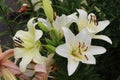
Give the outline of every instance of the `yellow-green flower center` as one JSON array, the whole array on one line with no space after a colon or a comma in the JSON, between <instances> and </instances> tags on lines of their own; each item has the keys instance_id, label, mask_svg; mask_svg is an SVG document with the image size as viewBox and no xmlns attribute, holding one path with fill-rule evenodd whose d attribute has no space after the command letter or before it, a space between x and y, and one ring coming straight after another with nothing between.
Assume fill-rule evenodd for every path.
<instances>
[{"instance_id":1,"label":"yellow-green flower center","mask_svg":"<svg viewBox=\"0 0 120 80\"><path fill-rule=\"evenodd\" d=\"M85 44L86 43L81 43L83 44L79 43L78 47L74 50L73 50L71 54L72 54L73 59L80 61L83 60L88 60L88 59L85 53L86 52L88 48Z\"/></svg>"}]
</instances>

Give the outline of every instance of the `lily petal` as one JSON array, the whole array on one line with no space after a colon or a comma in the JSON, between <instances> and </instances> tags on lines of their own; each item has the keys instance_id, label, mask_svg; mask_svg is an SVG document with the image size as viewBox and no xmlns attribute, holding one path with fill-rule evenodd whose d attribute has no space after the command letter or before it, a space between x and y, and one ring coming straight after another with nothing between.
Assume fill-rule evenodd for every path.
<instances>
[{"instance_id":1,"label":"lily petal","mask_svg":"<svg viewBox=\"0 0 120 80\"><path fill-rule=\"evenodd\" d=\"M112 42L110 38L104 35L94 35L93 38L96 39L100 39L106 41L111 44L112 44Z\"/></svg>"},{"instance_id":2,"label":"lily petal","mask_svg":"<svg viewBox=\"0 0 120 80\"><path fill-rule=\"evenodd\" d=\"M38 40L42 37L43 33L41 30L35 30L35 39L33 40L37 41Z\"/></svg>"},{"instance_id":3,"label":"lily petal","mask_svg":"<svg viewBox=\"0 0 120 80\"><path fill-rule=\"evenodd\" d=\"M86 11L81 9L77 9L77 10L79 14L79 18L82 19L87 19L87 15L88 15Z\"/></svg>"},{"instance_id":4,"label":"lily petal","mask_svg":"<svg viewBox=\"0 0 120 80\"><path fill-rule=\"evenodd\" d=\"M72 19L73 22L76 22L78 19L76 11L75 13L73 13L70 15L67 16L71 19Z\"/></svg>"},{"instance_id":5,"label":"lily petal","mask_svg":"<svg viewBox=\"0 0 120 80\"><path fill-rule=\"evenodd\" d=\"M98 28L97 32L99 32L105 29L110 23L110 21L106 20L104 21L99 21L98 24Z\"/></svg>"},{"instance_id":6,"label":"lily petal","mask_svg":"<svg viewBox=\"0 0 120 80\"><path fill-rule=\"evenodd\" d=\"M54 62L55 63L54 59L53 58L55 54L56 53L52 53L48 55L47 60L47 64L46 62L47 66L51 66Z\"/></svg>"},{"instance_id":7,"label":"lily petal","mask_svg":"<svg viewBox=\"0 0 120 80\"><path fill-rule=\"evenodd\" d=\"M2 74L5 79L6 80L16 80L16 78L7 68L3 68L5 69L2 69Z\"/></svg>"},{"instance_id":8,"label":"lily petal","mask_svg":"<svg viewBox=\"0 0 120 80\"><path fill-rule=\"evenodd\" d=\"M86 46L89 46L91 43L92 35L88 33L88 32L86 28L83 28L76 36L76 38L80 41L78 42L85 43Z\"/></svg>"},{"instance_id":9,"label":"lily petal","mask_svg":"<svg viewBox=\"0 0 120 80\"><path fill-rule=\"evenodd\" d=\"M68 63L67 68L68 66L67 70L68 68L68 75L70 76L74 73L77 68L79 64L79 62L78 61L70 60L68 58Z\"/></svg>"},{"instance_id":10,"label":"lily petal","mask_svg":"<svg viewBox=\"0 0 120 80\"><path fill-rule=\"evenodd\" d=\"M33 35L32 34L27 32L27 31L20 30L18 31L17 32L13 38L13 40L17 38L15 37L20 38L23 40L25 40L30 41L28 40L34 38L32 37Z\"/></svg>"},{"instance_id":11,"label":"lily petal","mask_svg":"<svg viewBox=\"0 0 120 80\"><path fill-rule=\"evenodd\" d=\"M36 72L40 72L47 73L46 64L38 64L36 65L35 66L35 70Z\"/></svg>"},{"instance_id":12,"label":"lily petal","mask_svg":"<svg viewBox=\"0 0 120 80\"><path fill-rule=\"evenodd\" d=\"M27 54L27 51L23 48L15 48L14 51L14 57L17 59L23 57L26 52Z\"/></svg>"},{"instance_id":13,"label":"lily petal","mask_svg":"<svg viewBox=\"0 0 120 80\"><path fill-rule=\"evenodd\" d=\"M51 27L51 24L47 19L39 18L38 17L38 22L42 22L44 26L45 25L46 26L49 31Z\"/></svg>"},{"instance_id":14,"label":"lily petal","mask_svg":"<svg viewBox=\"0 0 120 80\"><path fill-rule=\"evenodd\" d=\"M23 74L28 77L30 77L34 75L35 73L35 71L30 69L27 69ZM27 79L23 79L21 80L25 80ZM29 78L29 80L30 80L30 79Z\"/></svg>"},{"instance_id":15,"label":"lily petal","mask_svg":"<svg viewBox=\"0 0 120 80\"><path fill-rule=\"evenodd\" d=\"M21 62L20 63L20 68L21 72L25 72L27 66L32 60L35 54L33 54L30 50L28 53L24 53L24 55ZM33 51L34 51L34 50L33 49Z\"/></svg>"},{"instance_id":16,"label":"lily petal","mask_svg":"<svg viewBox=\"0 0 120 80\"><path fill-rule=\"evenodd\" d=\"M70 48L70 47L74 49L74 47L75 49L77 45L78 47L78 41L74 34L70 31L71 30L65 27L62 27L64 33L65 39L67 44L69 44L71 45L66 47Z\"/></svg>"},{"instance_id":17,"label":"lily petal","mask_svg":"<svg viewBox=\"0 0 120 80\"><path fill-rule=\"evenodd\" d=\"M77 21L76 22L78 26L79 31L81 31L81 29L87 26L88 19L87 18L87 14L88 16L87 12L81 9L77 9L78 13L79 13L79 17Z\"/></svg>"},{"instance_id":18,"label":"lily petal","mask_svg":"<svg viewBox=\"0 0 120 80\"><path fill-rule=\"evenodd\" d=\"M8 60L9 57L10 59L11 55L12 57L14 53L14 49L11 49L7 50L4 52L0 54L0 60L2 60L2 62L6 62L4 61Z\"/></svg>"},{"instance_id":19,"label":"lily petal","mask_svg":"<svg viewBox=\"0 0 120 80\"><path fill-rule=\"evenodd\" d=\"M63 37L63 32L61 28L64 27L70 27L70 26L73 21L73 19L63 14L63 15L59 17L58 15L55 20L54 22L53 20L53 26L55 30L57 30Z\"/></svg>"},{"instance_id":20,"label":"lily petal","mask_svg":"<svg viewBox=\"0 0 120 80\"><path fill-rule=\"evenodd\" d=\"M87 27L86 29L87 29L89 33L95 34L96 32L97 31L90 29L92 28Z\"/></svg>"},{"instance_id":21,"label":"lily petal","mask_svg":"<svg viewBox=\"0 0 120 80\"><path fill-rule=\"evenodd\" d=\"M104 47L98 46L90 46L87 52L88 54L97 55L98 54L102 54L106 52L106 49Z\"/></svg>"},{"instance_id":22,"label":"lily petal","mask_svg":"<svg viewBox=\"0 0 120 80\"><path fill-rule=\"evenodd\" d=\"M34 68L35 64L33 63L29 63L31 64L28 64L26 71L22 74L29 77L30 77L34 75L35 73ZM24 80L24 79L23 78L23 80ZM25 78L25 80L26 80L26 79Z\"/></svg>"},{"instance_id":23,"label":"lily petal","mask_svg":"<svg viewBox=\"0 0 120 80\"><path fill-rule=\"evenodd\" d=\"M89 54L86 54L87 60L83 60L81 61L82 63L91 64L96 64L96 61L93 55Z\"/></svg>"},{"instance_id":24,"label":"lily petal","mask_svg":"<svg viewBox=\"0 0 120 80\"><path fill-rule=\"evenodd\" d=\"M35 26L33 22L35 18L31 18L28 22L27 24L28 30L31 31L29 32L34 34L35 30Z\"/></svg>"},{"instance_id":25,"label":"lily petal","mask_svg":"<svg viewBox=\"0 0 120 80\"><path fill-rule=\"evenodd\" d=\"M69 27L72 22L72 19L67 16L63 14L63 15L59 17L58 15L55 21L53 23L54 28L57 29L59 27L60 28L64 26Z\"/></svg>"},{"instance_id":26,"label":"lily petal","mask_svg":"<svg viewBox=\"0 0 120 80\"><path fill-rule=\"evenodd\" d=\"M57 53L61 56L65 57L66 59L68 56L67 52L68 53L69 53L68 49L66 45L67 44L65 44L58 46L56 49L56 53Z\"/></svg>"},{"instance_id":27,"label":"lily petal","mask_svg":"<svg viewBox=\"0 0 120 80\"><path fill-rule=\"evenodd\" d=\"M18 66L15 66L17 65L9 60L5 60L5 61L1 63L1 65L6 67L7 68L14 74L21 74L20 70L19 70Z\"/></svg>"},{"instance_id":28,"label":"lily petal","mask_svg":"<svg viewBox=\"0 0 120 80\"><path fill-rule=\"evenodd\" d=\"M41 63L45 63L47 59L46 57L40 55L39 51L37 51L33 59L34 62L40 64Z\"/></svg>"}]
</instances>

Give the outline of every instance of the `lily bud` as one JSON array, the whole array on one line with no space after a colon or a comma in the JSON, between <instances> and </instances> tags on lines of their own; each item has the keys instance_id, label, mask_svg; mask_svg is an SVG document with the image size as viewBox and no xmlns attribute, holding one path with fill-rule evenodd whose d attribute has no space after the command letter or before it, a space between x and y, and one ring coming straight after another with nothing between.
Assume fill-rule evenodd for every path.
<instances>
[{"instance_id":1,"label":"lily bud","mask_svg":"<svg viewBox=\"0 0 120 80\"><path fill-rule=\"evenodd\" d=\"M53 21L53 8L52 8L50 0L43 0L43 5L44 11L48 19L52 24Z\"/></svg>"}]
</instances>

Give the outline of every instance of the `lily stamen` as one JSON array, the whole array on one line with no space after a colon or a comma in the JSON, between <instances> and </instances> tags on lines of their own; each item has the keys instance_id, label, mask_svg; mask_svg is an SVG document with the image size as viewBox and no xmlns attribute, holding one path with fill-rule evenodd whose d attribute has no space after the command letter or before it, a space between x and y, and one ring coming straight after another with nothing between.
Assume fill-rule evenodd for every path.
<instances>
[{"instance_id":1,"label":"lily stamen","mask_svg":"<svg viewBox=\"0 0 120 80\"><path fill-rule=\"evenodd\" d=\"M79 54L82 55L80 47L81 47L80 41L79 43L79 47L78 45L79 50Z\"/></svg>"},{"instance_id":2,"label":"lily stamen","mask_svg":"<svg viewBox=\"0 0 120 80\"><path fill-rule=\"evenodd\" d=\"M88 47L86 47L84 51L87 51L88 49Z\"/></svg>"},{"instance_id":3,"label":"lily stamen","mask_svg":"<svg viewBox=\"0 0 120 80\"><path fill-rule=\"evenodd\" d=\"M81 48L84 52L87 51L88 47L86 46L84 42L83 43L81 47Z\"/></svg>"},{"instance_id":4,"label":"lily stamen","mask_svg":"<svg viewBox=\"0 0 120 80\"><path fill-rule=\"evenodd\" d=\"M21 44L23 43L19 40L15 39L14 42L17 42Z\"/></svg>"},{"instance_id":5,"label":"lily stamen","mask_svg":"<svg viewBox=\"0 0 120 80\"><path fill-rule=\"evenodd\" d=\"M84 41L81 47L81 48L85 48L85 44Z\"/></svg>"},{"instance_id":6,"label":"lily stamen","mask_svg":"<svg viewBox=\"0 0 120 80\"><path fill-rule=\"evenodd\" d=\"M15 37L14 42L20 43L20 44L24 43L19 37Z\"/></svg>"},{"instance_id":7,"label":"lily stamen","mask_svg":"<svg viewBox=\"0 0 120 80\"><path fill-rule=\"evenodd\" d=\"M24 43L20 38L15 36L15 39L13 39L14 41L14 46L16 47L23 48L25 47L21 44Z\"/></svg>"},{"instance_id":8,"label":"lily stamen","mask_svg":"<svg viewBox=\"0 0 120 80\"><path fill-rule=\"evenodd\" d=\"M88 59L89 58L85 55L84 55L86 59L87 61Z\"/></svg>"},{"instance_id":9,"label":"lily stamen","mask_svg":"<svg viewBox=\"0 0 120 80\"><path fill-rule=\"evenodd\" d=\"M15 42L14 41L14 45L15 47L24 48L24 46L19 43Z\"/></svg>"},{"instance_id":10,"label":"lily stamen","mask_svg":"<svg viewBox=\"0 0 120 80\"><path fill-rule=\"evenodd\" d=\"M19 38L21 37L16 37L16 39L17 39L22 43L24 43L22 39Z\"/></svg>"},{"instance_id":11,"label":"lily stamen","mask_svg":"<svg viewBox=\"0 0 120 80\"><path fill-rule=\"evenodd\" d=\"M98 21L95 15L93 14L91 14L90 17L89 23L90 25L93 21L94 25L98 26L96 25L98 25Z\"/></svg>"}]
</instances>

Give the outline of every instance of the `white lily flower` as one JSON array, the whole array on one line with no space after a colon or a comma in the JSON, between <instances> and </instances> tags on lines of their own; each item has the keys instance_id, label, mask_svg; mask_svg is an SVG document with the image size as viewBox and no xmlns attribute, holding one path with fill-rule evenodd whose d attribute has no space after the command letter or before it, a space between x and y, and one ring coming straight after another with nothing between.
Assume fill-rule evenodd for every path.
<instances>
[{"instance_id":1,"label":"white lily flower","mask_svg":"<svg viewBox=\"0 0 120 80\"><path fill-rule=\"evenodd\" d=\"M89 45L91 44L91 35L86 34L86 30L87 32L86 28L82 29L76 36L67 28L64 27L62 28L64 33L66 43L61 45L56 48L56 53L59 54L59 55L64 57L67 58L68 62L67 66L68 72L68 74L69 76L73 74L77 68L79 64L79 62L85 63L88 64L95 64L96 62L96 61L93 55L102 54L106 52L106 49L104 47L98 46L93 46Z\"/></svg>"},{"instance_id":2,"label":"white lily flower","mask_svg":"<svg viewBox=\"0 0 120 80\"><path fill-rule=\"evenodd\" d=\"M81 31L84 27L88 27L87 28L89 32L89 33L93 34L93 38L96 39L101 39L106 41L110 43L111 45L112 43L112 42L110 38L104 35L94 35L97 33L104 30L109 24L111 22L107 20L103 21L100 21L98 22L96 17L95 14L91 13L88 15L88 14L85 10L79 9L77 9L78 13L79 13L79 17L73 15L73 16L70 17L75 21L73 22L76 22L77 23L79 31ZM76 14L75 12L74 14Z\"/></svg>"},{"instance_id":3,"label":"white lily flower","mask_svg":"<svg viewBox=\"0 0 120 80\"><path fill-rule=\"evenodd\" d=\"M13 38L15 45L16 43L16 48L14 50L14 54L16 59L22 58L22 59L20 63L20 69L23 73L25 71L27 66L32 60L36 63L41 63L45 61L46 59L46 57L41 56L39 52L40 48L41 48L41 44L39 40L42 36L43 32L40 30L35 29L35 24L33 24L33 22L34 18L33 18L29 20L27 25L28 29L28 31L19 30L15 35Z\"/></svg>"},{"instance_id":4,"label":"white lily flower","mask_svg":"<svg viewBox=\"0 0 120 80\"><path fill-rule=\"evenodd\" d=\"M50 22L47 19L43 19L43 18L38 18L38 21L42 22L48 28L49 31L53 27L57 32L60 33L61 36L63 36L63 32L61 28L65 26L65 27L70 27L71 23L73 22L73 19L71 19L71 16L73 16L73 15L68 15L68 16L64 15L64 14L62 16L59 17L59 16L56 16L56 19L53 21L53 23L50 25ZM75 15L75 14L74 15Z\"/></svg>"},{"instance_id":5,"label":"white lily flower","mask_svg":"<svg viewBox=\"0 0 120 80\"><path fill-rule=\"evenodd\" d=\"M62 27L64 27L64 26L69 28L71 24L73 21L71 18L69 18L70 15L67 16L63 14L63 15L59 17L58 15L55 20L54 22L53 20L53 26L56 31L60 33L61 36L63 36L63 32Z\"/></svg>"}]
</instances>

